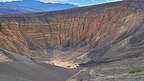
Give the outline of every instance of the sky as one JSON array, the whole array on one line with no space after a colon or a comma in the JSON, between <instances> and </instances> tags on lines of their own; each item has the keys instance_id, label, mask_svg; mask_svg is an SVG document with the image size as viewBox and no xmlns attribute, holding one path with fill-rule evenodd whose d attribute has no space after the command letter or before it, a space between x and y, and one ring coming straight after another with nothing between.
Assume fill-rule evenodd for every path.
<instances>
[{"instance_id":1,"label":"sky","mask_svg":"<svg viewBox=\"0 0 144 81\"><path fill-rule=\"evenodd\" d=\"M121 1L119 0L37 0L45 3L67 3L76 5L80 6L84 6L91 5L100 4L110 2ZM22 1L20 0L0 0L0 2L5 2L18 1Z\"/></svg>"}]
</instances>

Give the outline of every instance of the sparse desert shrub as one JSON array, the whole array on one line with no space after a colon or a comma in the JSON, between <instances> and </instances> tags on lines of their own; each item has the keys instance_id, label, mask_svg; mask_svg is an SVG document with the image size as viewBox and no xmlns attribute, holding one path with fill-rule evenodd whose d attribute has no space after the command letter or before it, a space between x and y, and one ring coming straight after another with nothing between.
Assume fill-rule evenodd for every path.
<instances>
[{"instance_id":1,"label":"sparse desert shrub","mask_svg":"<svg viewBox=\"0 0 144 81\"><path fill-rule=\"evenodd\" d=\"M2 29L2 24L0 22L0 32Z\"/></svg>"},{"instance_id":2,"label":"sparse desert shrub","mask_svg":"<svg viewBox=\"0 0 144 81\"><path fill-rule=\"evenodd\" d=\"M139 68L135 68L137 69L133 69L128 72L132 74L135 73L142 72L143 70Z\"/></svg>"}]
</instances>

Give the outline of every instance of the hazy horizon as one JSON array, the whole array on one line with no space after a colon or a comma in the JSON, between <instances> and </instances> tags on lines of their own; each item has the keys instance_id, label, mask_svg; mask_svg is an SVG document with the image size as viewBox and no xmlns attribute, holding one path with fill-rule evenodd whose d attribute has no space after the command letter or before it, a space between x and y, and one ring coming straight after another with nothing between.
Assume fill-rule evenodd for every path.
<instances>
[{"instance_id":1,"label":"hazy horizon","mask_svg":"<svg viewBox=\"0 0 144 81\"><path fill-rule=\"evenodd\" d=\"M122 0L86 0L88 1L84 0L36 0L34 1L39 1L45 3L56 3L67 4L71 4L79 6L86 6L99 4L111 2L120 1ZM6 2L19 1L24 1L22 0L0 0L0 2ZM31 0L27 0L29 1Z\"/></svg>"}]
</instances>

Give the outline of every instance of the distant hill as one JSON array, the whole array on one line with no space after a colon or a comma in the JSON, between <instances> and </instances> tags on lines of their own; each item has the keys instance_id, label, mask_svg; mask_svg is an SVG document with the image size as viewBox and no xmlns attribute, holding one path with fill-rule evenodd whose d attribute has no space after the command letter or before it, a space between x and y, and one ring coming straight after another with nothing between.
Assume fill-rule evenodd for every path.
<instances>
[{"instance_id":1,"label":"distant hill","mask_svg":"<svg viewBox=\"0 0 144 81\"><path fill-rule=\"evenodd\" d=\"M22 0L24 1L20 1L6 2L0 2L0 14L11 14L20 13L35 12L36 12L51 11L60 10L72 8L77 7L76 5L68 4L54 3L44 3L39 1L33 0Z\"/></svg>"}]
</instances>

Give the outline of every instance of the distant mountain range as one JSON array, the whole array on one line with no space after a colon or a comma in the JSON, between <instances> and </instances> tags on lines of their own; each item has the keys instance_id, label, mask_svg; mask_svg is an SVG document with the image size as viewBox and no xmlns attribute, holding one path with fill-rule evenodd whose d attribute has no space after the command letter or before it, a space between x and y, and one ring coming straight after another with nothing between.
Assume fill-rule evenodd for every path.
<instances>
[{"instance_id":1,"label":"distant mountain range","mask_svg":"<svg viewBox=\"0 0 144 81\"><path fill-rule=\"evenodd\" d=\"M68 4L54 3L44 3L39 1L33 0L22 0L24 1L20 1L6 2L0 2L0 14L11 14L20 13L35 12L51 11L60 10L67 9L71 8L78 7L78 6L72 4Z\"/></svg>"}]
</instances>

